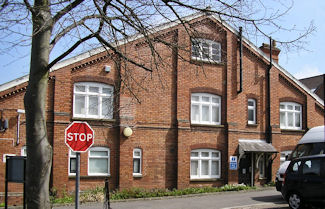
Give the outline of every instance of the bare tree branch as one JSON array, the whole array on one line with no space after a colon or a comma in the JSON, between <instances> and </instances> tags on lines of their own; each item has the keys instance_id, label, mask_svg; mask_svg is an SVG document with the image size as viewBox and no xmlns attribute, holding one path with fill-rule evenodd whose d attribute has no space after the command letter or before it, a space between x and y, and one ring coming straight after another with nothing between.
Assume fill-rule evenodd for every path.
<instances>
[{"instance_id":1,"label":"bare tree branch","mask_svg":"<svg viewBox=\"0 0 325 209\"><path fill-rule=\"evenodd\" d=\"M76 0L70 4L57 13L53 18L53 22L56 23L58 20L69 12L83 2L83 0Z\"/></svg>"}]
</instances>

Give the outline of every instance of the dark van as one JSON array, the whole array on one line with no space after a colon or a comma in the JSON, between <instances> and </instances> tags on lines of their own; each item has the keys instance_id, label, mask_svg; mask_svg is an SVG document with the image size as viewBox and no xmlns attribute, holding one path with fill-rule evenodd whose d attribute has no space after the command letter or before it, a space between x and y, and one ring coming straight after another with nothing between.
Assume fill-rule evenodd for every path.
<instances>
[{"instance_id":1,"label":"dark van","mask_svg":"<svg viewBox=\"0 0 325 209\"><path fill-rule=\"evenodd\" d=\"M284 199L289 203L289 207L293 209L298 209L302 208L307 204L315 205L325 207L325 154L320 155L308 156L295 159L291 161L286 171L284 176L284 180L281 192Z\"/></svg>"}]
</instances>

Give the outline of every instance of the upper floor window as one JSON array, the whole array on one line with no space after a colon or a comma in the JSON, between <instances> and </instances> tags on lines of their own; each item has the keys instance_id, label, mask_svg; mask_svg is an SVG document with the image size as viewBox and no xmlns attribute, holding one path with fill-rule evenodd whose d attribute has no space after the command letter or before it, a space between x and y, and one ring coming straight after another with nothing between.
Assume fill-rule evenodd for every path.
<instances>
[{"instance_id":1,"label":"upper floor window","mask_svg":"<svg viewBox=\"0 0 325 209\"><path fill-rule=\"evenodd\" d=\"M280 128L283 129L298 129L296 130L302 129L302 106L299 104L292 102L281 102L280 105Z\"/></svg>"},{"instance_id":2,"label":"upper floor window","mask_svg":"<svg viewBox=\"0 0 325 209\"><path fill-rule=\"evenodd\" d=\"M248 99L248 124L256 124L256 100L254 99Z\"/></svg>"},{"instance_id":3,"label":"upper floor window","mask_svg":"<svg viewBox=\"0 0 325 209\"><path fill-rule=\"evenodd\" d=\"M192 46L191 55L192 59L200 60L205 61L221 62L221 44L218 42L216 42L209 40L197 38L198 39L192 39Z\"/></svg>"},{"instance_id":4,"label":"upper floor window","mask_svg":"<svg viewBox=\"0 0 325 209\"><path fill-rule=\"evenodd\" d=\"M220 151L215 150L211 149L199 149L195 150L192 150L190 160L191 160L190 169L190 178L193 179L203 179L216 178L220 178L221 160Z\"/></svg>"},{"instance_id":5,"label":"upper floor window","mask_svg":"<svg viewBox=\"0 0 325 209\"><path fill-rule=\"evenodd\" d=\"M88 82L74 83L74 96L73 115L74 117L91 118L105 118L109 119L113 118L113 87L105 84Z\"/></svg>"},{"instance_id":6,"label":"upper floor window","mask_svg":"<svg viewBox=\"0 0 325 209\"><path fill-rule=\"evenodd\" d=\"M142 165L142 150L138 148L137 148L133 150L133 176L140 176L142 175L141 171Z\"/></svg>"},{"instance_id":7,"label":"upper floor window","mask_svg":"<svg viewBox=\"0 0 325 209\"><path fill-rule=\"evenodd\" d=\"M89 149L88 156L88 175L99 175L97 176L106 175L110 175L110 151L108 148L102 147L93 147Z\"/></svg>"},{"instance_id":8,"label":"upper floor window","mask_svg":"<svg viewBox=\"0 0 325 209\"><path fill-rule=\"evenodd\" d=\"M221 123L221 97L216 95L204 93L193 93L191 96L191 122L195 124L205 124L220 125Z\"/></svg>"}]
</instances>

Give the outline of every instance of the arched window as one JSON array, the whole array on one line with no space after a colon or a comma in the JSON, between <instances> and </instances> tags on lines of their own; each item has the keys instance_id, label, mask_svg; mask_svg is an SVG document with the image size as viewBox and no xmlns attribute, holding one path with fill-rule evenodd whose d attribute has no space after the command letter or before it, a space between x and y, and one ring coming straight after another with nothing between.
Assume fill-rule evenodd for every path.
<instances>
[{"instance_id":1,"label":"arched window","mask_svg":"<svg viewBox=\"0 0 325 209\"><path fill-rule=\"evenodd\" d=\"M254 99L248 99L248 124L256 124L256 100Z\"/></svg>"},{"instance_id":2,"label":"arched window","mask_svg":"<svg viewBox=\"0 0 325 209\"><path fill-rule=\"evenodd\" d=\"M280 105L280 128L283 129L295 129L299 130L302 129L302 107L300 104L292 102L281 102Z\"/></svg>"},{"instance_id":3,"label":"arched window","mask_svg":"<svg viewBox=\"0 0 325 209\"><path fill-rule=\"evenodd\" d=\"M221 97L216 95L205 93L192 93L191 98L191 123L194 124L203 124L220 125L221 123Z\"/></svg>"},{"instance_id":4,"label":"arched window","mask_svg":"<svg viewBox=\"0 0 325 209\"><path fill-rule=\"evenodd\" d=\"M133 151L133 176L137 177L138 176L142 176L142 150L138 148L135 148Z\"/></svg>"},{"instance_id":5,"label":"arched window","mask_svg":"<svg viewBox=\"0 0 325 209\"><path fill-rule=\"evenodd\" d=\"M97 118L102 119L104 118L109 119L113 118L113 92L114 88L112 86L100 83L88 82L80 82L74 84L74 91L73 112L73 116L83 118Z\"/></svg>"},{"instance_id":6,"label":"arched window","mask_svg":"<svg viewBox=\"0 0 325 209\"><path fill-rule=\"evenodd\" d=\"M220 151L212 149L196 149L191 151L191 155L190 158L191 162L190 167L190 178L193 179L205 179L216 178L220 178L221 168L221 155Z\"/></svg>"}]
</instances>

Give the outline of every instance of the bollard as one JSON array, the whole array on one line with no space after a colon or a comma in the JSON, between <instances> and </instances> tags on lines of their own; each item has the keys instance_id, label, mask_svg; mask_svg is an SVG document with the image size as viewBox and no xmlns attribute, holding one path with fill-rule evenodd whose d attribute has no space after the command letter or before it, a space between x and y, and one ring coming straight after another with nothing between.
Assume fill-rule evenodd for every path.
<instances>
[{"instance_id":1,"label":"bollard","mask_svg":"<svg viewBox=\"0 0 325 209\"><path fill-rule=\"evenodd\" d=\"M111 209L110 204L110 199L109 195L110 197L109 190L109 181L107 177L105 180L105 198L104 205L104 209Z\"/></svg>"}]
</instances>

